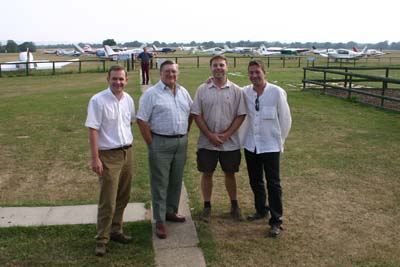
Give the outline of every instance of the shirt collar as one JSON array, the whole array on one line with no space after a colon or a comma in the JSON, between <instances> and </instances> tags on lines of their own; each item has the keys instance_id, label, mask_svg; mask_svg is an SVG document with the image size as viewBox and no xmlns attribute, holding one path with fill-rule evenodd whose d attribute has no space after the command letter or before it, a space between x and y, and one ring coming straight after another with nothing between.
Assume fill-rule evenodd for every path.
<instances>
[{"instance_id":1,"label":"shirt collar","mask_svg":"<svg viewBox=\"0 0 400 267\"><path fill-rule=\"evenodd\" d=\"M229 88L232 84L232 82L231 81L227 79L226 82L222 88L219 89L222 89ZM211 83L207 83L207 88L210 89L214 87L215 88L220 88L217 86L212 82Z\"/></svg>"}]
</instances>

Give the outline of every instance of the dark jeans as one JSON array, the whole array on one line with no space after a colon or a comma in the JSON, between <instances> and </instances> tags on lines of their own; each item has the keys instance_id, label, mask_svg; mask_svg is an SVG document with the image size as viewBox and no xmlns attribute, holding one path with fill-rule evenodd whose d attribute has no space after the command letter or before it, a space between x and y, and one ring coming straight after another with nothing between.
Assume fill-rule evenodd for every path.
<instances>
[{"instance_id":1,"label":"dark jeans","mask_svg":"<svg viewBox=\"0 0 400 267\"><path fill-rule=\"evenodd\" d=\"M260 214L264 214L266 207L266 195L263 170L265 173L267 183L268 199L269 206L271 217L269 221L269 225L281 225L282 223L283 208L282 201L282 189L280 183L280 177L279 173L280 167L280 152L276 152L257 154L249 151L245 149L245 156L250 183L254 195L255 207Z\"/></svg>"},{"instance_id":2,"label":"dark jeans","mask_svg":"<svg viewBox=\"0 0 400 267\"><path fill-rule=\"evenodd\" d=\"M150 63L148 62L143 62L141 63L142 77L142 84L148 84L149 80L149 69Z\"/></svg>"}]
</instances>

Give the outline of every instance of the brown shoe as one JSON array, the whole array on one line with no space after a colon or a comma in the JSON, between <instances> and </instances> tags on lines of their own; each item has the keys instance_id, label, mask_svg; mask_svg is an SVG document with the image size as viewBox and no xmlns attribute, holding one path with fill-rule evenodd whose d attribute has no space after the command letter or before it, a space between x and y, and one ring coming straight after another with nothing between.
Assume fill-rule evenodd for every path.
<instances>
[{"instance_id":1,"label":"brown shoe","mask_svg":"<svg viewBox=\"0 0 400 267\"><path fill-rule=\"evenodd\" d=\"M115 233L110 235L110 240L120 243L125 244L131 243L133 240L132 236L125 235L122 233Z\"/></svg>"},{"instance_id":2,"label":"brown shoe","mask_svg":"<svg viewBox=\"0 0 400 267\"><path fill-rule=\"evenodd\" d=\"M165 239L167 236L166 228L164 223L157 223L156 226L156 233L157 237L161 239Z\"/></svg>"},{"instance_id":3,"label":"brown shoe","mask_svg":"<svg viewBox=\"0 0 400 267\"><path fill-rule=\"evenodd\" d=\"M177 222L181 222L181 223L186 221L185 217L182 215L176 214L178 213L167 213L166 216L166 221Z\"/></svg>"},{"instance_id":4,"label":"brown shoe","mask_svg":"<svg viewBox=\"0 0 400 267\"><path fill-rule=\"evenodd\" d=\"M97 243L95 249L95 254L96 256L100 256L101 257L105 255L107 250L106 245L107 244L101 243Z\"/></svg>"}]
</instances>

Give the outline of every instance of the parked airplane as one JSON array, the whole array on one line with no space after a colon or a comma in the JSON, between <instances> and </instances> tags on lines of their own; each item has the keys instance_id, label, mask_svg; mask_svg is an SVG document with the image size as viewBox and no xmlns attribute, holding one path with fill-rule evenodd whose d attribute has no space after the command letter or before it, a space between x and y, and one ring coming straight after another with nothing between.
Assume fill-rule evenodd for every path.
<instances>
[{"instance_id":1,"label":"parked airplane","mask_svg":"<svg viewBox=\"0 0 400 267\"><path fill-rule=\"evenodd\" d=\"M309 50L310 49L302 48L296 48L276 47L270 47L266 48L264 44L261 44L259 49L258 52L261 55L269 56L278 55L296 55L300 53L308 52Z\"/></svg>"},{"instance_id":2,"label":"parked airplane","mask_svg":"<svg viewBox=\"0 0 400 267\"><path fill-rule=\"evenodd\" d=\"M320 56L325 57L327 57L331 59L359 59L365 56L366 55L365 53L367 49L367 47L366 47L360 52L355 52L351 50L345 49L334 49L329 51L325 53L320 53Z\"/></svg>"},{"instance_id":3,"label":"parked airplane","mask_svg":"<svg viewBox=\"0 0 400 267\"><path fill-rule=\"evenodd\" d=\"M1 71L12 71L25 70L27 65L29 69L44 70L53 69L53 65L55 69L60 69L65 66L79 60L79 59L68 60L67 62L54 62L54 63L48 60L34 60L32 53L31 53L28 48L26 52L21 52L19 55L19 61L3 62L1 65ZM8 64L3 64L3 63L7 63ZM30 64L25 64L28 63Z\"/></svg>"},{"instance_id":4,"label":"parked airplane","mask_svg":"<svg viewBox=\"0 0 400 267\"><path fill-rule=\"evenodd\" d=\"M140 48L130 49L122 51L117 52L113 50L110 46L106 45L104 45L105 55L105 57L114 60L126 60L130 58L132 54L133 55L136 56L140 53L143 52L143 48L142 47ZM141 45L144 47L145 45L146 44Z\"/></svg>"},{"instance_id":5,"label":"parked airplane","mask_svg":"<svg viewBox=\"0 0 400 267\"><path fill-rule=\"evenodd\" d=\"M82 48L77 44L73 44L76 50L82 54L89 55L95 55L99 57L105 57L105 53L104 49L99 49L93 50L91 46L87 44Z\"/></svg>"},{"instance_id":6,"label":"parked airplane","mask_svg":"<svg viewBox=\"0 0 400 267\"><path fill-rule=\"evenodd\" d=\"M176 52L176 49L170 48L169 47L157 48L153 43L152 48L153 49L149 52L158 53L171 53Z\"/></svg>"},{"instance_id":7,"label":"parked airplane","mask_svg":"<svg viewBox=\"0 0 400 267\"><path fill-rule=\"evenodd\" d=\"M253 47L237 47L231 48L227 45L224 45L224 53L230 53L247 54L254 54L255 50Z\"/></svg>"},{"instance_id":8,"label":"parked airplane","mask_svg":"<svg viewBox=\"0 0 400 267\"><path fill-rule=\"evenodd\" d=\"M336 50L334 49L316 49L316 47L314 46L312 46L312 51L313 53L318 55L323 54L330 53L328 52L333 52Z\"/></svg>"},{"instance_id":9,"label":"parked airplane","mask_svg":"<svg viewBox=\"0 0 400 267\"><path fill-rule=\"evenodd\" d=\"M181 46L178 48L182 51L185 51L191 53L195 53L197 49L197 46Z\"/></svg>"},{"instance_id":10,"label":"parked airplane","mask_svg":"<svg viewBox=\"0 0 400 267\"><path fill-rule=\"evenodd\" d=\"M388 52L384 52L379 50L371 49L367 49L365 53L366 56L369 57L374 56L372 57L381 56L387 54L388 54ZM353 51L355 52L359 52L359 50L355 47L353 47Z\"/></svg>"},{"instance_id":11,"label":"parked airplane","mask_svg":"<svg viewBox=\"0 0 400 267\"><path fill-rule=\"evenodd\" d=\"M201 45L198 50L195 52L197 53L213 55L219 55L224 53L225 51L225 50L219 47L210 48L208 49L204 49Z\"/></svg>"}]
</instances>

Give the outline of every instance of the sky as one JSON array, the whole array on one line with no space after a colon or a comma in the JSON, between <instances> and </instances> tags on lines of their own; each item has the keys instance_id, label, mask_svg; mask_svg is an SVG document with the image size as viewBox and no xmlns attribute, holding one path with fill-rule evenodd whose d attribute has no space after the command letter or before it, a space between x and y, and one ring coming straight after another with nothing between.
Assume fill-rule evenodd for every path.
<instances>
[{"instance_id":1,"label":"sky","mask_svg":"<svg viewBox=\"0 0 400 267\"><path fill-rule=\"evenodd\" d=\"M101 43L106 39L113 39L118 43L136 41L150 43L154 41L183 43L212 41L216 42L260 41L272 42L277 41L286 43L297 42L340 42L375 43L385 41L400 42L398 15L400 3L394 0L367 1L353 0L288 0L284 1L274 0L149 0L145 1L133 0L83 0L16 0L14 1L2 1L0 12L0 41L13 40L17 42L31 41L38 44L49 43Z\"/></svg>"}]
</instances>

